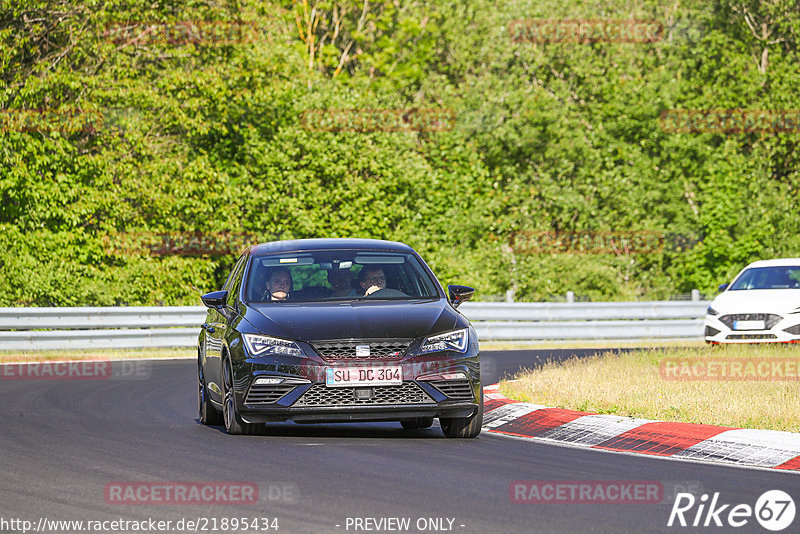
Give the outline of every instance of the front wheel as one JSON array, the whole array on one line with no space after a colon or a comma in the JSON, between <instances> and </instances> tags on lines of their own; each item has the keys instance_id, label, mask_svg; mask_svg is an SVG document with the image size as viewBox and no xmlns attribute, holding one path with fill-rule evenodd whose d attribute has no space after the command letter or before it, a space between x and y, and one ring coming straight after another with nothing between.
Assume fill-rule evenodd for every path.
<instances>
[{"instance_id":1,"label":"front wheel","mask_svg":"<svg viewBox=\"0 0 800 534\"><path fill-rule=\"evenodd\" d=\"M474 438L480 434L482 425L484 404L483 399L483 391L481 387L479 406L475 414L471 416L463 418L439 418L441 428L445 436L449 438Z\"/></svg>"},{"instance_id":2,"label":"front wheel","mask_svg":"<svg viewBox=\"0 0 800 534\"><path fill-rule=\"evenodd\" d=\"M220 425L223 421L222 416L213 405L209 397L207 386L205 381L202 363L198 359L198 413L200 422L204 425Z\"/></svg>"},{"instance_id":3,"label":"front wheel","mask_svg":"<svg viewBox=\"0 0 800 534\"><path fill-rule=\"evenodd\" d=\"M237 412L233 387L231 362L227 361L223 365L223 373L224 377L223 384L223 421L227 432L232 435L245 434L254 435L258 428L257 424L248 423L243 421Z\"/></svg>"}]
</instances>

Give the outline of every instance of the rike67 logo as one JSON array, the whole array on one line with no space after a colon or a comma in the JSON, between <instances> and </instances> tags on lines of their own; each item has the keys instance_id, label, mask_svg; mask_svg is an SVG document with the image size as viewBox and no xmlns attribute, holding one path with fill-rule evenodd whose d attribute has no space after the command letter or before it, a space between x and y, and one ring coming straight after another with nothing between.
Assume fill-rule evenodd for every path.
<instances>
[{"instance_id":1,"label":"rike67 logo","mask_svg":"<svg viewBox=\"0 0 800 534\"><path fill-rule=\"evenodd\" d=\"M782 490L770 490L762 494L757 500L754 507L744 503L734 505L722 503L719 498L721 493L715 491L709 503L709 494L703 494L697 499L690 493L679 493L672 507L667 526L718 527L741 527L746 525L754 518L764 528L771 531L782 531L793 523L796 511L795 504L791 496Z\"/></svg>"}]
</instances>

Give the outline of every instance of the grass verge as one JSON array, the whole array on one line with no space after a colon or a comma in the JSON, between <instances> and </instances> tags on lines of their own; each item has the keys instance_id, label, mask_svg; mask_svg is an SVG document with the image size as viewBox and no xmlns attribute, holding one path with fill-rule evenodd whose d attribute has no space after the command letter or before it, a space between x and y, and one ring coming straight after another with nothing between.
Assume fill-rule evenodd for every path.
<instances>
[{"instance_id":1,"label":"grass verge","mask_svg":"<svg viewBox=\"0 0 800 534\"><path fill-rule=\"evenodd\" d=\"M197 348L144 348L140 349L95 349L79 350L75 349L67 350L25 351L0 351L0 363L35 362L77 360L100 360L172 358L188 358L195 357L197 353Z\"/></svg>"},{"instance_id":2,"label":"grass verge","mask_svg":"<svg viewBox=\"0 0 800 534\"><path fill-rule=\"evenodd\" d=\"M590 412L659 420L800 432L800 346L746 345L729 345L712 347L653 348L620 354L601 352L587 358L573 358L562 363L551 362L536 370L523 370L513 380L501 381L500 390L506 397L527 402ZM736 373L736 361L740 364L740 373ZM669 371L682 368L686 373Z\"/></svg>"}]
</instances>

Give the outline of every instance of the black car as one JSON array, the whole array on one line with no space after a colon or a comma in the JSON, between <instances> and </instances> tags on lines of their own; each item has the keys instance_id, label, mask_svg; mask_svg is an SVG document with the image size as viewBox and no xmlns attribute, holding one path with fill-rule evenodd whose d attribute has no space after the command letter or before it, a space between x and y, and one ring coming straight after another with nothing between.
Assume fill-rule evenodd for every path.
<instances>
[{"instance_id":1,"label":"black car","mask_svg":"<svg viewBox=\"0 0 800 534\"><path fill-rule=\"evenodd\" d=\"M201 298L209 310L198 341L198 398L200 422L210 425L223 423L229 434L252 434L265 423L291 420L300 423L333 422L399 421L405 429L428 428L436 417L447 437L476 437L481 430L483 407L477 334L468 321L456 308L474 294L474 288L455 285L448 286L448 297L428 266L410 246L395 242L361 239L311 239L273 242L252 246L238 259L221 291L210 292Z\"/></svg>"}]
</instances>

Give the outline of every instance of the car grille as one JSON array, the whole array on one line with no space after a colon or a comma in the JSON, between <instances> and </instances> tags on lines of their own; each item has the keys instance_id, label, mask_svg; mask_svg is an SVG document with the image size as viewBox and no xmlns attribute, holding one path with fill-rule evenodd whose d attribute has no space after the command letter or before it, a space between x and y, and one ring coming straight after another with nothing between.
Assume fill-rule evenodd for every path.
<instances>
[{"instance_id":1,"label":"car grille","mask_svg":"<svg viewBox=\"0 0 800 534\"><path fill-rule=\"evenodd\" d=\"M775 339L778 337L773 334L730 334L725 337L728 339L742 340L751 339L755 340L758 339Z\"/></svg>"},{"instance_id":2,"label":"car grille","mask_svg":"<svg viewBox=\"0 0 800 534\"><path fill-rule=\"evenodd\" d=\"M294 389L297 386L293 384L280 384L276 385L270 384L254 384L249 390L245 400L245 404L252 405L273 404Z\"/></svg>"},{"instance_id":3,"label":"car grille","mask_svg":"<svg viewBox=\"0 0 800 534\"><path fill-rule=\"evenodd\" d=\"M406 382L398 386L372 386L373 394L370 399L355 399L355 387L327 387L323 384L315 384L293 404L294 407L311 406L343 406L376 405L423 404L432 404L436 402L413 382Z\"/></svg>"},{"instance_id":4,"label":"car grille","mask_svg":"<svg viewBox=\"0 0 800 534\"><path fill-rule=\"evenodd\" d=\"M725 315L719 318L720 322L726 325L729 329L733 329L733 325L734 321L754 321L761 320L765 321L765 329L769 330L782 320L781 316L774 314L731 314L729 315Z\"/></svg>"},{"instance_id":5,"label":"car grille","mask_svg":"<svg viewBox=\"0 0 800 534\"><path fill-rule=\"evenodd\" d=\"M317 341L311 342L312 347L325 361L358 360L396 360L402 358L411 343L411 339L393 339L387 340L365 339L363 340L351 340ZM356 356L356 346L369 346L370 356Z\"/></svg>"},{"instance_id":6,"label":"car grille","mask_svg":"<svg viewBox=\"0 0 800 534\"><path fill-rule=\"evenodd\" d=\"M461 380L432 380L427 382L440 391L450 399L463 400L473 400L473 394L471 386L467 379Z\"/></svg>"}]
</instances>

